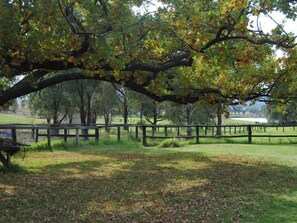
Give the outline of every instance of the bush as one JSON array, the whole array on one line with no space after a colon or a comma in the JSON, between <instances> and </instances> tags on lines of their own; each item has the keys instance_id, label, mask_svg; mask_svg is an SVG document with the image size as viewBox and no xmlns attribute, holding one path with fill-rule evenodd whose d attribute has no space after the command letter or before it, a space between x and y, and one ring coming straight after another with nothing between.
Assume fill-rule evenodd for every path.
<instances>
[{"instance_id":1,"label":"bush","mask_svg":"<svg viewBox=\"0 0 297 223\"><path fill-rule=\"evenodd\" d=\"M182 147L183 145L181 141L175 138L171 139L167 139L163 141L160 143L159 147L163 148L174 147Z\"/></svg>"}]
</instances>

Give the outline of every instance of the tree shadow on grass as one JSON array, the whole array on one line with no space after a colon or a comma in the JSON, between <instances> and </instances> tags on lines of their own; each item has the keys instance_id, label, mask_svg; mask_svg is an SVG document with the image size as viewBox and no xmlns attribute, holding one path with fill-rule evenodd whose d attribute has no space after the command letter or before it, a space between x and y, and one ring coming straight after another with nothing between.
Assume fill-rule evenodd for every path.
<instances>
[{"instance_id":1,"label":"tree shadow on grass","mask_svg":"<svg viewBox=\"0 0 297 223\"><path fill-rule=\"evenodd\" d=\"M14 175L12 179L0 180L1 185L7 185L15 190L15 194L9 195L7 191L0 191L1 198L0 207L4 214L0 218L4 221L16 220L21 221L52 221L117 222L272 222L297 222L297 217L295 213L297 209L297 169L249 159L249 160L236 156L230 155L211 157L190 153L178 153L174 154L149 155L109 154L104 161L100 160L77 162L46 166L59 174L48 173L45 168L42 174Z\"/></svg>"}]
</instances>

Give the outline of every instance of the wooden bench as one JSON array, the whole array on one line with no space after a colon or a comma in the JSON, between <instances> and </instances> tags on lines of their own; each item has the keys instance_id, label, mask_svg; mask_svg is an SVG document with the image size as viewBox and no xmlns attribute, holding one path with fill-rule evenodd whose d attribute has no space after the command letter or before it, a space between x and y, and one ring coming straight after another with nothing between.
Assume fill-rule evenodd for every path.
<instances>
[{"instance_id":1,"label":"wooden bench","mask_svg":"<svg viewBox=\"0 0 297 223\"><path fill-rule=\"evenodd\" d=\"M0 162L6 167L11 167L11 156L12 156L16 153L21 150L21 148L28 145L23 144L15 142L12 141L14 140L7 138L0 138ZM5 155L6 153L6 157Z\"/></svg>"}]
</instances>

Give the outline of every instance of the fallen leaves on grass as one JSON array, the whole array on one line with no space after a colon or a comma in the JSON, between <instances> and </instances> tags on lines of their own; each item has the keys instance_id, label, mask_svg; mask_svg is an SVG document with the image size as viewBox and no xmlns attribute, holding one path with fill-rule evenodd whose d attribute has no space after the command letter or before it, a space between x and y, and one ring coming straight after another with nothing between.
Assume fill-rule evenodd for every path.
<instances>
[{"instance_id":1,"label":"fallen leaves on grass","mask_svg":"<svg viewBox=\"0 0 297 223\"><path fill-rule=\"evenodd\" d=\"M21 163L30 170L33 166L38 171L2 174L0 181L0 208L2 212L0 222L79 222L83 221L88 222L254 222L256 218L268 223L270 219L282 220L278 212L284 212L283 208L275 210L270 205L275 204L285 208L288 220L297 220L291 213L296 206L297 175L296 170L288 167L275 165L261 160L253 160L232 155L212 156L206 156L190 153L144 155L140 154L91 154L64 152L66 153L52 152L42 156L34 154L29 158L32 162ZM291 203L283 203L283 197L287 197L295 194ZM42 166L38 161L43 161ZM50 159L53 154L54 160Z\"/></svg>"}]
</instances>

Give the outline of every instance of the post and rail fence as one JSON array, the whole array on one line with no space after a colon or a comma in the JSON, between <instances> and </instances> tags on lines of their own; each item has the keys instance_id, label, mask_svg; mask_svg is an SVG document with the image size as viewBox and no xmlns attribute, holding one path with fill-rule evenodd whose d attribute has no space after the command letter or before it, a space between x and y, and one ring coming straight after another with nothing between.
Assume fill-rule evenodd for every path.
<instances>
[{"instance_id":1,"label":"post and rail fence","mask_svg":"<svg viewBox=\"0 0 297 223\"><path fill-rule=\"evenodd\" d=\"M116 124L107 126L103 125L86 126L80 125L27 125L13 124L11 125L0 125L0 138L11 138L13 142L31 143L38 142L40 139L47 140L47 145L50 147L52 143L52 139L60 138L67 142L69 138L74 138L78 146L80 145L80 141L92 138L97 142L102 138L111 136L111 135L119 141L123 138L128 136L142 141L143 145L147 145L148 139L166 139L170 138L187 139L194 139L197 144L200 143L201 139L220 139L245 138L248 144L253 143L253 138L297 138L297 125L271 125L267 124L245 125L223 125L219 126L215 125L160 125ZM26 133L24 138L21 133Z\"/></svg>"},{"instance_id":2,"label":"post and rail fence","mask_svg":"<svg viewBox=\"0 0 297 223\"><path fill-rule=\"evenodd\" d=\"M20 150L21 146L27 146L30 144L36 143L41 139L46 141L49 148L52 146L52 139L60 138L67 142L69 138L74 138L77 146L79 146L82 139L85 140L92 138L97 142L101 139L107 137L116 139L119 141L126 137L137 139L145 146L149 145L148 140L153 140L174 138L183 139L192 139L197 144L201 143L201 140L230 139L244 138L247 143L252 144L255 138L269 139L269 143L272 138L284 138L291 143L297 143L297 125L270 125L266 124L246 125L223 125L219 126L213 125L144 125L130 124L126 125L122 124L110 125L107 126L103 125L85 126L79 125L30 125L14 124L6 125L0 124L0 161L5 166L10 167L11 163L11 156Z\"/></svg>"}]
</instances>

